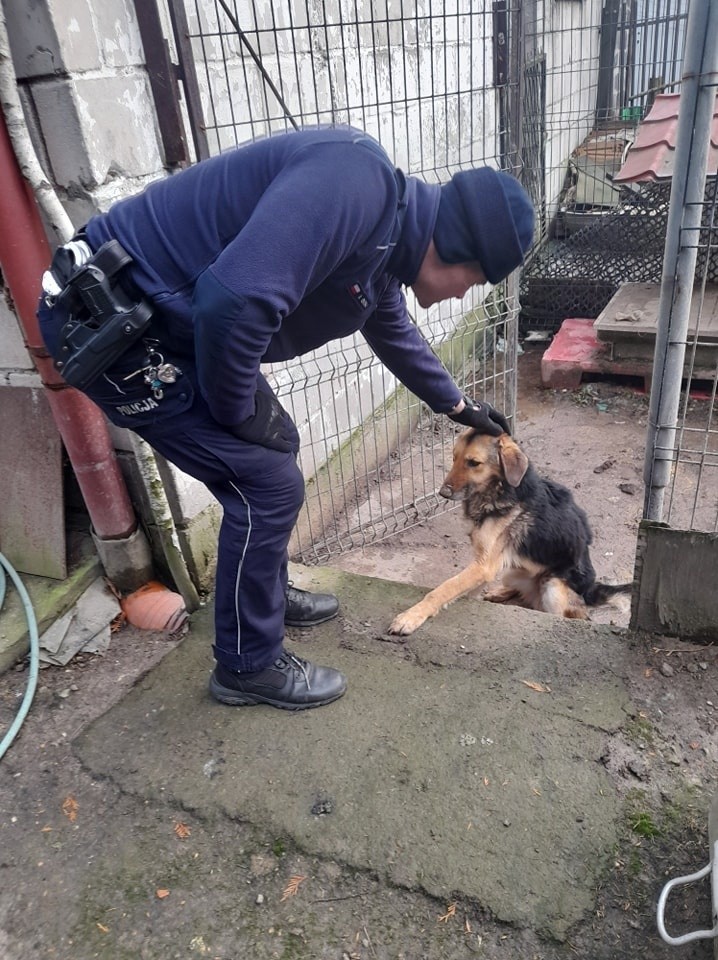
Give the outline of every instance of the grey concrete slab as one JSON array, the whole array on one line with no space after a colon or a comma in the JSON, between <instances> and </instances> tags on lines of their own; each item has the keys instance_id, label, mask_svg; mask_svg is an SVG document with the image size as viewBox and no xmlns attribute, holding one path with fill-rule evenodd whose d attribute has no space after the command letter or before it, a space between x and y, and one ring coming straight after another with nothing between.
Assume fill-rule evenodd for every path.
<instances>
[{"instance_id":1,"label":"grey concrete slab","mask_svg":"<svg viewBox=\"0 0 718 960\"><path fill-rule=\"evenodd\" d=\"M468 599L459 601L404 643L384 633L394 614L422 594L415 588L320 568L294 578L298 585L334 590L343 598L340 618L308 633L292 632L290 645L301 655L342 668L350 680L345 698L320 710L292 714L266 707L232 708L213 703L205 688L211 664L212 607L193 615L189 637L117 705L97 721L76 741L75 750L93 776L110 778L124 791L151 801L161 799L210 818L220 814L292 839L303 852L370 871L381 879L446 900L459 894L479 902L500 920L531 927L559 939L593 907L597 882L616 844L620 805L601 762L606 740L634 710L619 675L623 640L609 629Z\"/></svg>"},{"instance_id":2,"label":"grey concrete slab","mask_svg":"<svg viewBox=\"0 0 718 960\"><path fill-rule=\"evenodd\" d=\"M637 582L632 621L637 628L648 632L708 642L718 641L718 595L715 589L715 572L718 559L718 538L716 534L693 529L675 529L663 523L643 519L640 524L637 551L637 567L640 571Z\"/></svg>"},{"instance_id":3,"label":"grey concrete slab","mask_svg":"<svg viewBox=\"0 0 718 960\"><path fill-rule=\"evenodd\" d=\"M62 441L43 387L36 388L0 387L0 488L3 492L0 514L0 543L3 554L18 572L35 576L64 580L67 574L65 515Z\"/></svg>"}]
</instances>

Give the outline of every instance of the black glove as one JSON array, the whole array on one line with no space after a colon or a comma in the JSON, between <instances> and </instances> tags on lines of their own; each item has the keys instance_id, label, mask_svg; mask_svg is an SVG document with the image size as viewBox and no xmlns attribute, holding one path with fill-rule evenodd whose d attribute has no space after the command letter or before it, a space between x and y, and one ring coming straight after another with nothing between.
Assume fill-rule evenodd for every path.
<instances>
[{"instance_id":1,"label":"black glove","mask_svg":"<svg viewBox=\"0 0 718 960\"><path fill-rule=\"evenodd\" d=\"M476 401L464 395L463 399L465 404L464 408L458 413L448 413L447 416L452 420L465 426L473 428L482 433L497 437L502 433L510 434L510 427L505 417L489 403L485 401Z\"/></svg>"},{"instance_id":2,"label":"black glove","mask_svg":"<svg viewBox=\"0 0 718 960\"><path fill-rule=\"evenodd\" d=\"M231 432L240 439L283 452L296 452L297 447L296 428L274 394L259 389L255 394L255 413L238 425L230 427Z\"/></svg>"}]
</instances>

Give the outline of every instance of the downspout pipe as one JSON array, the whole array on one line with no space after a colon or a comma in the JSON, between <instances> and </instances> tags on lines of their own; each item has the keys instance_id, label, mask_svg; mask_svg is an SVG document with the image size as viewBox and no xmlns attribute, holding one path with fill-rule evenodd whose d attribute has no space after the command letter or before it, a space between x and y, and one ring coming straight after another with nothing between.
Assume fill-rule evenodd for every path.
<instances>
[{"instance_id":1,"label":"downspout pipe","mask_svg":"<svg viewBox=\"0 0 718 960\"><path fill-rule=\"evenodd\" d=\"M5 283L12 297L28 351L45 387L51 410L81 490L91 521L96 542L122 543L122 558L100 554L109 578L119 590L133 590L149 579L152 568L149 547L138 525L116 457L104 416L91 400L65 383L55 369L43 343L36 315L40 279L51 258L51 252L34 197L26 180L22 177L4 118L0 112L0 219L5 228L0 231L0 261ZM133 549L127 554L128 541L133 541ZM139 536L139 553L135 545Z\"/></svg>"}]
</instances>

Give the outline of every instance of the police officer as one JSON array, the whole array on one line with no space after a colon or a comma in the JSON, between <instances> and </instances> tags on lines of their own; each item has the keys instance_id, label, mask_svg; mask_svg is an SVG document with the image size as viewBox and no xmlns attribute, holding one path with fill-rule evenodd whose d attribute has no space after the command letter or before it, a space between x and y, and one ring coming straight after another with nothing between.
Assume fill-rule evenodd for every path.
<instances>
[{"instance_id":1,"label":"police officer","mask_svg":"<svg viewBox=\"0 0 718 960\"><path fill-rule=\"evenodd\" d=\"M498 283L520 264L533 239L534 209L517 179L486 167L460 172L442 187L402 174L372 137L349 127L304 130L268 137L204 161L159 182L90 219L70 250L57 251L38 312L48 351L69 370L83 366L76 333L102 329L107 317L91 316L64 294L85 258L91 265L114 240L129 261L112 280L121 284L123 303L137 299L151 306L151 322L117 356L107 353L107 367L82 387L114 424L132 429L181 470L203 482L223 507L216 575L214 665L209 690L218 701L235 705L266 704L292 710L324 705L344 695L347 680L339 671L301 659L284 648L284 625L309 626L331 619L339 611L336 597L297 590L287 583L287 545L304 498L304 483L296 462L298 432L260 372L260 364L286 361L358 330L392 373L436 412L493 435L509 429L503 416L486 403L464 397L408 315L402 285L411 287L422 307L463 295L475 284ZM112 299L90 299L90 312L111 310ZM62 255L75 264L70 270L57 268Z\"/></svg>"}]
</instances>

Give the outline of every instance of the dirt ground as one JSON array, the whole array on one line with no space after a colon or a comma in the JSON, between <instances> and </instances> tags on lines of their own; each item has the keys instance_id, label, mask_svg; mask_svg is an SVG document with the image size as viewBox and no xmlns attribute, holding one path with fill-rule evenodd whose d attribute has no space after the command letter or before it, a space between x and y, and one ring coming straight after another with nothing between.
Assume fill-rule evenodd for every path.
<instances>
[{"instance_id":1,"label":"dirt ground","mask_svg":"<svg viewBox=\"0 0 718 960\"><path fill-rule=\"evenodd\" d=\"M112 706L174 646L174 639L126 628L119 631L105 657L81 655L64 668L43 669L32 710L17 740L0 765L0 957L12 960L214 956L202 935L208 911L231 923L231 913L256 916L256 935L219 960L249 957L354 960L449 960L473 956L509 960L561 960L712 959L713 946L706 940L674 950L655 936L655 901L667 878L694 872L708 860L707 802L718 790L718 648L680 643L678 638L630 638L629 674L623 677L639 714L610 744L602 761L630 812L613 866L596 892L596 909L565 943L547 942L535 933L496 923L477 903L456 903L454 913L417 890L394 889L339 863L317 862L245 822L203 822L196 814L122 794L112 782L92 779L73 753L72 741L89 722ZM642 473L647 397L620 384L601 382L572 393L546 391L539 387L540 349L529 348L520 360L517 437L538 468L570 486L590 517L595 533L593 559L600 577L618 582L632 578L636 530L642 506ZM432 587L468 560L468 538L459 509L379 543L339 557L335 565L352 572ZM132 888L98 891L87 880L95 861L111 856L118 837L130 838L147 853L147 876L135 878ZM672 932L710 925L710 891L705 880L672 903L669 918ZM161 877L152 873L151 862L166 863L169 856L178 875L191 871L202 897L195 902L161 898ZM0 730L6 729L19 705L27 677L24 664L0 677ZM283 897L292 879L312 873L321 895L302 907ZM628 623L627 611L604 608L599 617L621 629ZM121 943L109 934L121 916L129 927ZM180 839L178 823L190 832Z\"/></svg>"}]
</instances>

